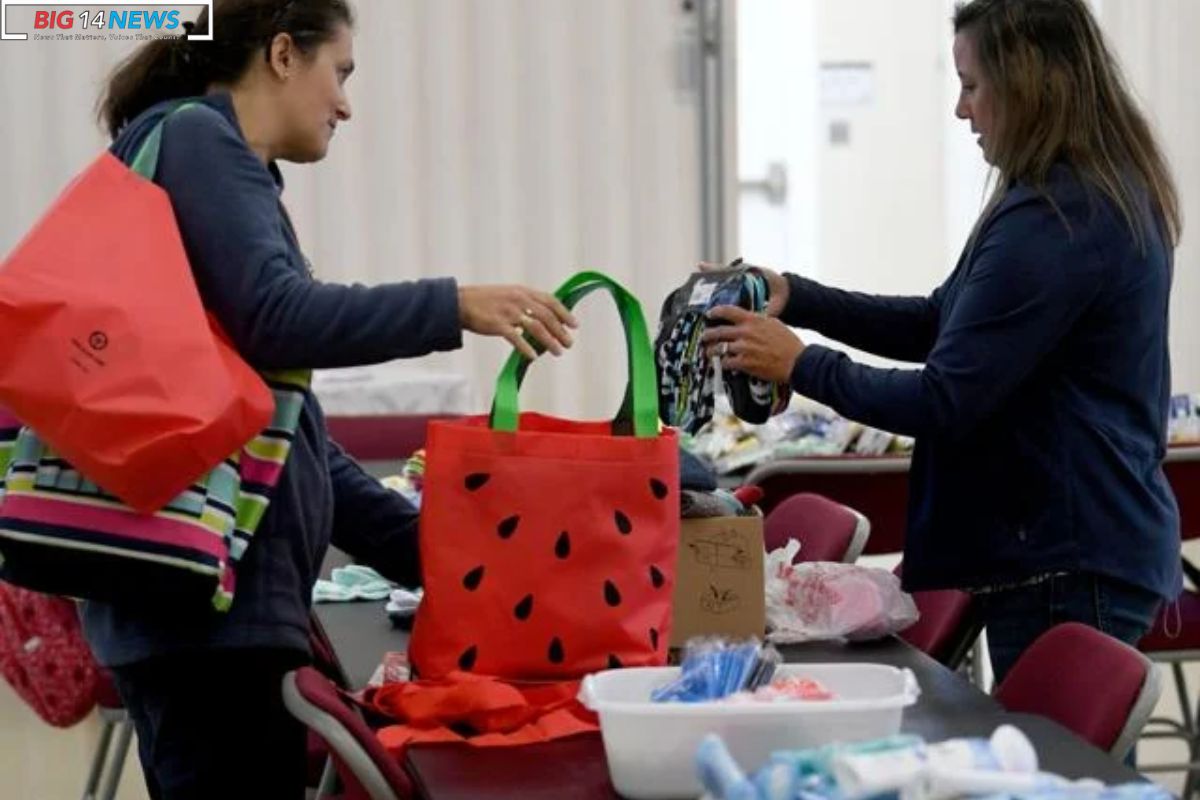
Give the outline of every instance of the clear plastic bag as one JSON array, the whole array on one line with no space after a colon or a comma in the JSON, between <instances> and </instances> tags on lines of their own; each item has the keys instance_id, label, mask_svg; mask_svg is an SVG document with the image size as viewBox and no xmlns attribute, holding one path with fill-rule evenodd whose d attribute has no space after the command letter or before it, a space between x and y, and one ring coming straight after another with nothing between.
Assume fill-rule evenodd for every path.
<instances>
[{"instance_id":1,"label":"clear plastic bag","mask_svg":"<svg viewBox=\"0 0 1200 800\"><path fill-rule=\"evenodd\" d=\"M765 566L766 615L769 630L768 640L775 643L787 643L844 638L855 640L876 639L909 627L919 619L919 613L911 596L901 590L899 579L885 570L848 564L824 562L791 563L801 545L795 540L790 540L786 546L768 554Z\"/></svg>"},{"instance_id":2,"label":"clear plastic bag","mask_svg":"<svg viewBox=\"0 0 1200 800\"><path fill-rule=\"evenodd\" d=\"M723 699L740 692L752 692L770 683L777 666L781 661L779 653L769 646L765 647L756 639L734 642L719 637L709 638L691 639L686 645L679 678L669 684L653 691L651 699L655 702L699 702Z\"/></svg>"}]
</instances>

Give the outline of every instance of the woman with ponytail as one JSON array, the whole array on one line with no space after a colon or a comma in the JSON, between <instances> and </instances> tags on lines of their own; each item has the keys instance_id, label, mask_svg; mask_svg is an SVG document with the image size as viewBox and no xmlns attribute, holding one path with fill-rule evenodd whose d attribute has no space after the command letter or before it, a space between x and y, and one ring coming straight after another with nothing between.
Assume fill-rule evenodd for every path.
<instances>
[{"instance_id":1,"label":"woman with ponytail","mask_svg":"<svg viewBox=\"0 0 1200 800\"><path fill-rule=\"evenodd\" d=\"M202 299L248 363L260 370L314 369L361 365L459 348L463 331L503 337L533 358L526 334L557 355L570 344L571 315L550 295L520 286L465 287L448 278L362 287L314 281L283 206L279 161L310 163L323 159L338 126L352 117L344 86L354 69L351 10L345 0L215 0L212 20L203 12L194 30L214 29L215 41L160 40L145 44L116 69L100 102L100 116L113 138L112 153L129 162L151 129L165 118L155 182L169 195ZM239 569L236 597L229 612L181 616L174 609L85 604L85 629L96 655L112 672L138 733L141 759L151 796L159 800L244 796L298 799L304 797L305 733L280 702L283 674L308 661L309 608L313 585L330 542L408 586L417 584L416 511L397 494L386 490L328 439L320 406L308 393L289 457L272 502Z\"/></svg>"}]
</instances>

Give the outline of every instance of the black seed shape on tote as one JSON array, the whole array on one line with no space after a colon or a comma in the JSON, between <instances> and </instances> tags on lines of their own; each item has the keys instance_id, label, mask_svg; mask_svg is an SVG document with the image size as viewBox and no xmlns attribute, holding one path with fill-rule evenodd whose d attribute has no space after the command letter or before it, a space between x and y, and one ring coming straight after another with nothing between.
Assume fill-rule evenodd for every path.
<instances>
[{"instance_id":1,"label":"black seed shape on tote","mask_svg":"<svg viewBox=\"0 0 1200 800\"><path fill-rule=\"evenodd\" d=\"M528 619L531 615L533 607L533 594L525 596L514 608L514 616L519 620L524 621Z\"/></svg>"},{"instance_id":2,"label":"black seed shape on tote","mask_svg":"<svg viewBox=\"0 0 1200 800\"><path fill-rule=\"evenodd\" d=\"M652 648L657 652L659 641L659 634L656 628L650 628L650 639L652 644Z\"/></svg>"},{"instance_id":3,"label":"black seed shape on tote","mask_svg":"<svg viewBox=\"0 0 1200 800\"><path fill-rule=\"evenodd\" d=\"M624 535L630 534L632 530L632 525L628 517L622 512L618 510L614 515L615 523L619 532Z\"/></svg>"},{"instance_id":4,"label":"black seed shape on tote","mask_svg":"<svg viewBox=\"0 0 1200 800\"><path fill-rule=\"evenodd\" d=\"M621 601L621 595L616 585L610 580L606 580L604 587L604 594L606 603L611 607L616 607L620 605Z\"/></svg>"},{"instance_id":5,"label":"black seed shape on tote","mask_svg":"<svg viewBox=\"0 0 1200 800\"><path fill-rule=\"evenodd\" d=\"M652 478L650 481L650 487L653 494L656 499L662 500L666 498L669 490L665 483L657 479Z\"/></svg>"},{"instance_id":6,"label":"black seed shape on tote","mask_svg":"<svg viewBox=\"0 0 1200 800\"><path fill-rule=\"evenodd\" d=\"M565 559L570 555L571 547L569 534L567 531L563 531L558 538L555 545L555 556L560 559Z\"/></svg>"},{"instance_id":7,"label":"black seed shape on tote","mask_svg":"<svg viewBox=\"0 0 1200 800\"><path fill-rule=\"evenodd\" d=\"M652 565L650 568L650 577L654 588L662 588L665 582L665 578L662 572L657 567Z\"/></svg>"},{"instance_id":8,"label":"black seed shape on tote","mask_svg":"<svg viewBox=\"0 0 1200 800\"><path fill-rule=\"evenodd\" d=\"M467 476L464 481L465 488L469 491L476 491L484 486L489 480L491 476L486 473L474 473Z\"/></svg>"},{"instance_id":9,"label":"black seed shape on tote","mask_svg":"<svg viewBox=\"0 0 1200 800\"><path fill-rule=\"evenodd\" d=\"M466 671L470 671L473 667L476 661L477 655L477 650L476 646L471 646L461 654L458 660L458 665L461 670Z\"/></svg>"},{"instance_id":10,"label":"black seed shape on tote","mask_svg":"<svg viewBox=\"0 0 1200 800\"><path fill-rule=\"evenodd\" d=\"M622 663L615 655L609 654L607 664L607 668L612 669L619 669L623 667Z\"/></svg>"},{"instance_id":11,"label":"black seed shape on tote","mask_svg":"<svg viewBox=\"0 0 1200 800\"><path fill-rule=\"evenodd\" d=\"M470 571L463 577L462 582L464 588L470 591L475 591L479 586L483 577L485 569L484 565L480 565Z\"/></svg>"},{"instance_id":12,"label":"black seed shape on tote","mask_svg":"<svg viewBox=\"0 0 1200 800\"><path fill-rule=\"evenodd\" d=\"M507 540L515 533L520 520L520 516L514 515L502 521L499 525L497 530L500 537Z\"/></svg>"},{"instance_id":13,"label":"black seed shape on tote","mask_svg":"<svg viewBox=\"0 0 1200 800\"><path fill-rule=\"evenodd\" d=\"M550 662L556 664L561 664L565 659L565 654L562 642L558 637L555 637L550 644L548 652L548 657Z\"/></svg>"}]
</instances>

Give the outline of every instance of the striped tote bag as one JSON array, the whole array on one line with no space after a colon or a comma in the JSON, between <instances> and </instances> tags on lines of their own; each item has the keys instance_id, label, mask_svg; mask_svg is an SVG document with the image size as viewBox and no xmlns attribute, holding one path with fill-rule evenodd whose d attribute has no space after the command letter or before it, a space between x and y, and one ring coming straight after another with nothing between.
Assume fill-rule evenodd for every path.
<instances>
[{"instance_id":1,"label":"striped tote bag","mask_svg":"<svg viewBox=\"0 0 1200 800\"><path fill-rule=\"evenodd\" d=\"M38 592L109 602L165 602L175 608L211 606L221 612L230 608L236 587L236 569L266 511L291 448L311 376L306 370L263 375L275 398L275 411L269 427L153 515L139 513L96 485L62 459L31 430L0 408L0 579Z\"/></svg>"}]
</instances>

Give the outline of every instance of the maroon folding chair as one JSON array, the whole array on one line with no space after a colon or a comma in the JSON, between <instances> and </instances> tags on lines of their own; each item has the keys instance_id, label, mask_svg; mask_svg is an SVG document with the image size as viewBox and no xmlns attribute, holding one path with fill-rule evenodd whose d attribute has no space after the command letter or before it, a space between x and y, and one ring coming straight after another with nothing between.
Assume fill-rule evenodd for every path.
<instances>
[{"instance_id":1,"label":"maroon folding chair","mask_svg":"<svg viewBox=\"0 0 1200 800\"><path fill-rule=\"evenodd\" d=\"M344 701L331 681L313 667L303 667L285 674L282 689L284 703L289 712L323 740L329 749L343 789L337 800L409 800L413 794L412 783L399 764L389 754L357 711Z\"/></svg>"},{"instance_id":2,"label":"maroon folding chair","mask_svg":"<svg viewBox=\"0 0 1200 800\"><path fill-rule=\"evenodd\" d=\"M1118 758L1124 758L1133 747L1157 702L1163 688L1157 670L1149 659L1132 647L1089 626L1072 622L1057 625L1040 636L1017 660L995 692L996 698L1008 711L1037 714L1052 719L1094 745Z\"/></svg>"},{"instance_id":3,"label":"maroon folding chair","mask_svg":"<svg viewBox=\"0 0 1200 800\"><path fill-rule=\"evenodd\" d=\"M444 414L377 414L379 415L329 416L326 421L330 437L344 448L346 452L359 461L403 461L424 446L428 422L455 416Z\"/></svg>"},{"instance_id":4,"label":"maroon folding chair","mask_svg":"<svg viewBox=\"0 0 1200 800\"><path fill-rule=\"evenodd\" d=\"M956 590L930 590L913 592L912 596L920 615L918 621L898 634L904 640L952 670L959 669L977 641L983 627L982 617L973 596L967 592ZM902 563L893 570L899 578L902 574Z\"/></svg>"},{"instance_id":5,"label":"maroon folding chair","mask_svg":"<svg viewBox=\"0 0 1200 800\"><path fill-rule=\"evenodd\" d=\"M789 497L781 502L767 514L764 527L764 543L768 552L784 547L789 539L796 539L801 545L796 561L801 562L823 561L853 563L865 548L870 532L870 524L864 516L850 508L820 495L801 493Z\"/></svg>"}]
</instances>

